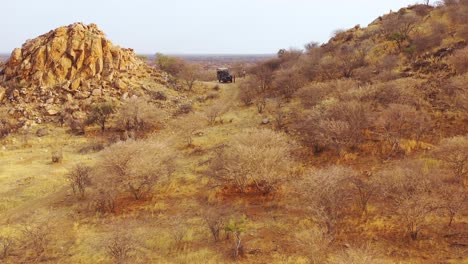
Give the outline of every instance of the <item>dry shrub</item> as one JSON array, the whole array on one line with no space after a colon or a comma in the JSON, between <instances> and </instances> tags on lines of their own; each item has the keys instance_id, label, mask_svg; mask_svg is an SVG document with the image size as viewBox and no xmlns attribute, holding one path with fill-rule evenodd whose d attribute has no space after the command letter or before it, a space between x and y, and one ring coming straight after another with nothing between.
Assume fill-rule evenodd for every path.
<instances>
[{"instance_id":1,"label":"dry shrub","mask_svg":"<svg viewBox=\"0 0 468 264\"><path fill-rule=\"evenodd\" d=\"M274 72L274 78L272 83L272 87L276 95L283 97L289 100L298 89L302 87L305 83L305 79L299 70L295 66L290 68L283 68L279 70Z\"/></svg>"},{"instance_id":2,"label":"dry shrub","mask_svg":"<svg viewBox=\"0 0 468 264\"><path fill-rule=\"evenodd\" d=\"M7 258L15 245L13 238L12 238L8 236L0 235L0 259L4 259Z\"/></svg>"},{"instance_id":3,"label":"dry shrub","mask_svg":"<svg viewBox=\"0 0 468 264\"><path fill-rule=\"evenodd\" d=\"M125 231L118 231L111 236L108 240L106 247L107 253L112 259L114 263L118 264L133 263L132 261L136 249L135 242L131 236Z\"/></svg>"},{"instance_id":4,"label":"dry shrub","mask_svg":"<svg viewBox=\"0 0 468 264\"><path fill-rule=\"evenodd\" d=\"M393 262L387 261L383 258L381 253L367 245L363 247L354 247L348 248L337 254L331 257L327 263L332 264L384 264L388 263L389 264Z\"/></svg>"},{"instance_id":5,"label":"dry shrub","mask_svg":"<svg viewBox=\"0 0 468 264\"><path fill-rule=\"evenodd\" d=\"M443 161L452 172L457 182L462 183L468 174L468 136L458 136L450 138L444 139L437 148L433 151L432 155L437 158Z\"/></svg>"},{"instance_id":6,"label":"dry shrub","mask_svg":"<svg viewBox=\"0 0 468 264\"><path fill-rule=\"evenodd\" d=\"M377 132L381 134L383 140L391 145L391 151L387 154L392 155L397 154L402 151L400 148L400 143L401 139L414 139L418 141L426 134L430 131L431 125L431 120L428 114L421 111L417 111L414 107L401 104L390 104L387 108L381 112L375 122Z\"/></svg>"},{"instance_id":7,"label":"dry shrub","mask_svg":"<svg viewBox=\"0 0 468 264\"><path fill-rule=\"evenodd\" d=\"M52 233L53 229L49 221L43 221L39 222L28 223L23 225L21 231L22 235L21 240L21 246L25 249L32 252L35 258L38 259L43 256L46 255L51 246L52 240Z\"/></svg>"},{"instance_id":8,"label":"dry shrub","mask_svg":"<svg viewBox=\"0 0 468 264\"><path fill-rule=\"evenodd\" d=\"M311 108L318 104L323 100L331 93L336 89L335 82L328 82L326 83L311 83L299 89L295 94L296 97L300 98L302 105L306 108Z\"/></svg>"},{"instance_id":9,"label":"dry shrub","mask_svg":"<svg viewBox=\"0 0 468 264\"><path fill-rule=\"evenodd\" d=\"M448 63L452 65L455 69L458 74L463 74L467 72L468 72L468 46L464 48L456 51L448 58Z\"/></svg>"},{"instance_id":10,"label":"dry shrub","mask_svg":"<svg viewBox=\"0 0 468 264\"><path fill-rule=\"evenodd\" d=\"M222 102L217 102L212 105L207 107L205 110L204 114L206 119L207 120L209 125L214 125L219 118L228 110L227 107L226 102L224 102L220 101Z\"/></svg>"},{"instance_id":11,"label":"dry shrub","mask_svg":"<svg viewBox=\"0 0 468 264\"><path fill-rule=\"evenodd\" d=\"M5 137L11 133L13 129L13 125L12 121L8 115L7 110L6 108L1 108L0 111L0 138L1 138Z\"/></svg>"},{"instance_id":12,"label":"dry shrub","mask_svg":"<svg viewBox=\"0 0 468 264\"><path fill-rule=\"evenodd\" d=\"M318 221L322 229L326 231L327 236L332 238L339 233L341 221L346 218L353 203L352 196L352 188L350 179L355 176L356 172L349 168L335 165L327 168L317 170L308 172L304 177L303 181L298 182L296 187L299 196L307 201L307 206L316 221Z\"/></svg>"},{"instance_id":13,"label":"dry shrub","mask_svg":"<svg viewBox=\"0 0 468 264\"><path fill-rule=\"evenodd\" d=\"M116 114L116 124L119 129L127 131L147 131L158 128L162 123L164 119L164 113L157 107L148 102L147 98L139 97L133 97L128 99L121 105Z\"/></svg>"},{"instance_id":14,"label":"dry shrub","mask_svg":"<svg viewBox=\"0 0 468 264\"><path fill-rule=\"evenodd\" d=\"M251 105L254 101L257 96L257 86L261 86L260 85L255 79L251 78L247 78L247 79L240 83L239 86L239 99L247 106Z\"/></svg>"},{"instance_id":15,"label":"dry shrub","mask_svg":"<svg viewBox=\"0 0 468 264\"><path fill-rule=\"evenodd\" d=\"M417 240L420 233L429 220L428 220L437 207L437 199L432 192L437 189L438 179L436 174L429 165L422 161L415 161L405 161L393 167L380 172L380 176L384 181L384 189L383 193L386 198L392 201L395 209L393 213L397 215L400 224L399 228L404 231L405 235L413 240Z\"/></svg>"},{"instance_id":16,"label":"dry shrub","mask_svg":"<svg viewBox=\"0 0 468 264\"><path fill-rule=\"evenodd\" d=\"M305 120L298 128L302 135L305 142L317 148L332 148L339 152L344 149L350 147L354 147L358 144L364 141L364 131L370 124L370 115L371 109L368 104L355 101L344 102L340 102L335 99L322 101L321 105L316 107L311 111L305 113Z\"/></svg>"},{"instance_id":17,"label":"dry shrub","mask_svg":"<svg viewBox=\"0 0 468 264\"><path fill-rule=\"evenodd\" d=\"M92 176L95 202L100 211L113 211L115 208L115 197L122 194L129 193L137 200L141 199L151 192L155 184L159 183L171 175L174 169L174 153L166 142L135 141L130 140L123 142L119 142L111 146L102 152L93 170Z\"/></svg>"},{"instance_id":18,"label":"dry shrub","mask_svg":"<svg viewBox=\"0 0 468 264\"><path fill-rule=\"evenodd\" d=\"M245 192L248 186L253 186L259 193L267 194L278 189L289 178L294 162L291 154L294 145L290 143L286 135L267 129L247 129L232 138L225 149L215 157L211 165L211 172L213 176L219 180L226 186L231 186L236 188L241 192Z\"/></svg>"},{"instance_id":19,"label":"dry shrub","mask_svg":"<svg viewBox=\"0 0 468 264\"><path fill-rule=\"evenodd\" d=\"M70 170L66 176L73 191L74 195L78 195L81 199L85 197L85 192L86 188L90 185L90 181L91 167L87 166L83 164L77 164Z\"/></svg>"}]
</instances>

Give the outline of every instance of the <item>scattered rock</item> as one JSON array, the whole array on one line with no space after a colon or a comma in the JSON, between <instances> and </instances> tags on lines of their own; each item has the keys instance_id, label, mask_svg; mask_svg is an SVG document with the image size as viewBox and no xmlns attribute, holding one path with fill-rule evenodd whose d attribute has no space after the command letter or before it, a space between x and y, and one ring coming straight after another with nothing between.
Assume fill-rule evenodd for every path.
<instances>
[{"instance_id":1,"label":"scattered rock","mask_svg":"<svg viewBox=\"0 0 468 264\"><path fill-rule=\"evenodd\" d=\"M60 112L54 109L49 109L48 111L47 109L47 114L50 116L54 116L58 114Z\"/></svg>"},{"instance_id":2,"label":"scattered rock","mask_svg":"<svg viewBox=\"0 0 468 264\"><path fill-rule=\"evenodd\" d=\"M100 89L95 89L92 91L92 95L98 97L102 95L102 90Z\"/></svg>"},{"instance_id":3,"label":"scattered rock","mask_svg":"<svg viewBox=\"0 0 468 264\"><path fill-rule=\"evenodd\" d=\"M263 120L262 118L262 124L265 125L270 123L270 120L268 118L264 118Z\"/></svg>"},{"instance_id":4,"label":"scattered rock","mask_svg":"<svg viewBox=\"0 0 468 264\"><path fill-rule=\"evenodd\" d=\"M39 137L47 136L49 134L49 130L46 128L39 128L36 132L36 136Z\"/></svg>"}]
</instances>

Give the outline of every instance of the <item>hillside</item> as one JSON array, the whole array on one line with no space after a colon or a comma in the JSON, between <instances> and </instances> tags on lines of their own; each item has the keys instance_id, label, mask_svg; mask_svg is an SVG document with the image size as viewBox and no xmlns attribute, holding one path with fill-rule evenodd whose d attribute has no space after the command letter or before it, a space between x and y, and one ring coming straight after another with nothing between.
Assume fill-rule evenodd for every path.
<instances>
[{"instance_id":1,"label":"hillside","mask_svg":"<svg viewBox=\"0 0 468 264\"><path fill-rule=\"evenodd\" d=\"M363 263L468 263L468 1L447 1L437 6L415 5L381 16L365 28L357 25L348 30L337 30L330 40L322 45L311 42L302 50L280 49L276 57L257 62L239 61L239 65L250 65L245 76L232 83L200 81L204 74L217 74L201 70L213 64L211 59L200 65L157 53L154 69L144 65L128 50L117 49L129 64L126 71L113 64L113 80L99 67L81 67L71 79L53 71L36 80L26 66L31 57L24 51L15 51L6 66L3 76L7 106L0 110L0 261L7 263L171 263L179 264L258 263ZM107 94L79 110L84 121L77 125L73 118L63 121L58 114L47 123L24 125L15 123L9 106L29 108L44 104L40 98L30 100L40 80L50 82L47 91L56 90L74 79L80 79L79 92L88 91L84 83L105 87ZM35 50L41 50L56 33L47 33ZM63 104L61 93L49 93L56 105ZM117 87L115 81L128 79L128 88ZM82 28L82 24L74 24L64 29ZM91 24L86 30L100 32ZM23 91L17 98L10 91ZM73 101L87 101L73 97Z\"/></svg>"}]
</instances>

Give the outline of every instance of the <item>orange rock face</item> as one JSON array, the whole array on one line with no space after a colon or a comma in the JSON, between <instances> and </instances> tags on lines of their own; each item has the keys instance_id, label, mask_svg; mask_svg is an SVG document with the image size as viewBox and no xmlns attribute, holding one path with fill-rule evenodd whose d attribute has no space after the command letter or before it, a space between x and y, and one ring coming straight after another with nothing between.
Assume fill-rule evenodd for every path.
<instances>
[{"instance_id":1,"label":"orange rock face","mask_svg":"<svg viewBox=\"0 0 468 264\"><path fill-rule=\"evenodd\" d=\"M104 33L97 28L96 24L85 25L80 23L76 23L68 26L61 27L27 42L23 45L21 49L16 49L12 52L11 56L4 69L4 82L21 81L31 85L52 87L56 85L60 85L67 81L86 80L88 79L112 81L117 77L120 72L130 72L137 69L142 66L143 62L137 58L132 49L124 49L113 45L110 41L106 39Z\"/></svg>"}]
</instances>

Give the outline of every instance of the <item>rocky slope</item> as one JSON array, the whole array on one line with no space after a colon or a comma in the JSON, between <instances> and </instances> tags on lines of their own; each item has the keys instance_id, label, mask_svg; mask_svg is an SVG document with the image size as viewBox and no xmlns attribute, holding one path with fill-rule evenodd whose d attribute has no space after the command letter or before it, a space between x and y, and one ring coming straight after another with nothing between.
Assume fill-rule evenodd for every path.
<instances>
[{"instance_id":1,"label":"rocky slope","mask_svg":"<svg viewBox=\"0 0 468 264\"><path fill-rule=\"evenodd\" d=\"M119 98L127 96L143 88L148 89L148 86L163 86L161 73L149 66L137 57L132 49L121 48L112 44L95 24L86 25L81 23L76 23L68 26L60 27L23 44L22 48L18 48L13 51L10 58L0 70L0 102L15 106L9 113L32 120L51 119L46 116L56 116L65 104L73 105L72 109L79 112L87 105L105 98Z\"/></svg>"}]
</instances>

